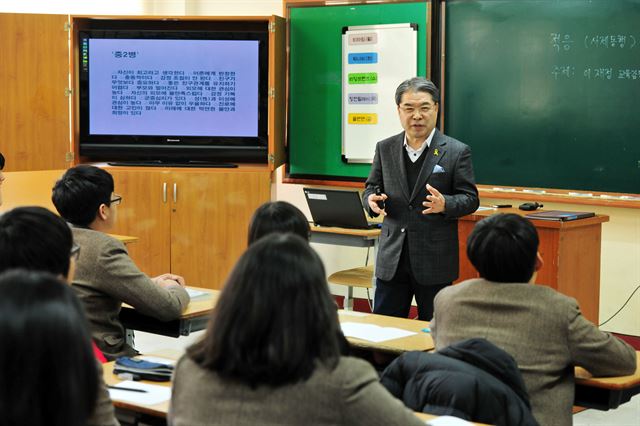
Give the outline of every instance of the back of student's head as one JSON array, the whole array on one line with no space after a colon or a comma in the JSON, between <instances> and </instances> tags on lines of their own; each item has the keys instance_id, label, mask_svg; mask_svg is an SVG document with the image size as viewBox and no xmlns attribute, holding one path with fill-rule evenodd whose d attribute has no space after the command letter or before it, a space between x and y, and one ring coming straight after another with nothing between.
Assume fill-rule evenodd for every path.
<instances>
[{"instance_id":1,"label":"back of student's head","mask_svg":"<svg viewBox=\"0 0 640 426\"><path fill-rule=\"evenodd\" d=\"M497 214L486 218L477 223L467 241L467 252L468 258L484 279L497 282L524 283L528 282L535 270L536 260L539 242L537 231L531 222L527 219L515 214Z\"/></svg>"},{"instance_id":2,"label":"back of student's head","mask_svg":"<svg viewBox=\"0 0 640 426\"><path fill-rule=\"evenodd\" d=\"M70 264L70 255L73 243L72 231L64 220L47 209L40 207L18 207L0 215L0 272L14 268L21 268L48 272L52 274L67 277Z\"/></svg>"},{"instance_id":3,"label":"back of student's head","mask_svg":"<svg viewBox=\"0 0 640 426\"><path fill-rule=\"evenodd\" d=\"M306 240L292 234L270 234L253 243L239 260L230 274L213 314L205 339L189 349L188 353L193 360L204 368L216 371L220 376L240 381L252 386L263 384L274 387L305 380L312 374L318 362L332 368L340 357L337 337L339 329L336 307L327 287L324 268L320 259Z\"/></svg>"},{"instance_id":4,"label":"back of student's head","mask_svg":"<svg viewBox=\"0 0 640 426\"><path fill-rule=\"evenodd\" d=\"M70 286L63 284L52 275L46 273L21 270L13 270L0 275L0 409L2 425L59 426L80 426L85 424L95 405L98 385L98 371L90 342L90 337L82 309Z\"/></svg>"},{"instance_id":5,"label":"back of student's head","mask_svg":"<svg viewBox=\"0 0 640 426\"><path fill-rule=\"evenodd\" d=\"M254 213L250 223L248 235L248 243L249 245L264 236L271 233L281 233L290 232L295 234L306 240L309 240L310 230L309 223L305 215L296 207L288 202L280 201L268 202L260 206Z\"/></svg>"},{"instance_id":6,"label":"back of student's head","mask_svg":"<svg viewBox=\"0 0 640 426\"><path fill-rule=\"evenodd\" d=\"M5 165L5 158L1 152L0 153L0 170L3 170Z\"/></svg>"},{"instance_id":7,"label":"back of student's head","mask_svg":"<svg viewBox=\"0 0 640 426\"><path fill-rule=\"evenodd\" d=\"M63 218L74 225L86 227L95 220L99 206L103 204L110 205L111 195L114 191L114 184L113 177L106 171L97 167L85 165L79 165L67 170L61 178L53 187L52 198L53 203L60 214Z\"/></svg>"}]
</instances>

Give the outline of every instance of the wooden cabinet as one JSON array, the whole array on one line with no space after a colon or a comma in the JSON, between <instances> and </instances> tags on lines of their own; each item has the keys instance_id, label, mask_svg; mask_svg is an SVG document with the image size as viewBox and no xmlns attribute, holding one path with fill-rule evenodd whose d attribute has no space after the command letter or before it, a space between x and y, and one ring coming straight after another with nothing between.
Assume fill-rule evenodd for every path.
<instances>
[{"instance_id":1,"label":"wooden cabinet","mask_svg":"<svg viewBox=\"0 0 640 426\"><path fill-rule=\"evenodd\" d=\"M241 166L235 169L159 169L136 167L112 167L108 169L115 179L115 192L123 196L123 202L118 208L118 218L113 233L137 236L140 240L128 246L131 257L144 272L151 276L167 272L183 275L189 285L217 289L221 288L230 270L246 247L246 238L249 221L256 208L270 199L270 171L266 166Z\"/></svg>"}]
</instances>

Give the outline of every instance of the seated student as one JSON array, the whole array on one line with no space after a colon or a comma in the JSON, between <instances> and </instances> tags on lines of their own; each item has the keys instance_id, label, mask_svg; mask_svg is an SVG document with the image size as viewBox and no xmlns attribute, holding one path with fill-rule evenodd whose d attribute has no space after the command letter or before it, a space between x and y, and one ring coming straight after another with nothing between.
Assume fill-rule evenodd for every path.
<instances>
[{"instance_id":1,"label":"seated student","mask_svg":"<svg viewBox=\"0 0 640 426\"><path fill-rule=\"evenodd\" d=\"M337 337L339 324L334 302L329 292L321 260L307 242L293 234L270 234L253 243L238 261L224 286L204 339L187 349L187 354L178 361L174 375L169 423L175 426L198 425L251 425L255 424L284 425L321 424L334 425L424 425L420 420L382 387L374 369L366 361L340 355Z\"/></svg>"},{"instance_id":2,"label":"seated student","mask_svg":"<svg viewBox=\"0 0 640 426\"><path fill-rule=\"evenodd\" d=\"M529 220L514 214L498 214L484 219L476 225L467 242L467 255L481 277L441 290L435 298L435 312L431 330L436 349L440 350L458 341L473 337L485 338L514 357L522 374L530 399L534 416L541 425L571 425L574 396L574 365L582 366L596 376L633 374L636 367L636 355L632 347L608 333L602 331L583 317L575 300L543 285L534 285L537 270L543 265L538 249L539 242L536 229Z\"/></svg>"},{"instance_id":3,"label":"seated student","mask_svg":"<svg viewBox=\"0 0 640 426\"><path fill-rule=\"evenodd\" d=\"M43 207L18 207L0 215L0 273L15 268L21 268L36 271L48 272L69 283L73 278L75 267L75 260L79 252L79 246L73 244L71 229L63 219ZM93 426L113 426L119 424L115 417L114 409L102 376L102 369L99 363L93 361L94 367L98 372L99 388L98 400L93 413L87 424ZM95 357L102 362L106 362L102 354L92 341L88 338L93 347ZM15 369L17 376L22 377L22 369ZM49 368L54 369L55 362L51 361ZM4 294L0 294L0 299L4 299ZM31 332L31 339L35 338Z\"/></svg>"},{"instance_id":4,"label":"seated student","mask_svg":"<svg viewBox=\"0 0 640 426\"><path fill-rule=\"evenodd\" d=\"M248 235L248 244L250 245L261 237L274 232L279 233L291 232L306 240L310 238L310 228L309 223L305 215L296 206L284 201L266 202L256 210L251 218Z\"/></svg>"},{"instance_id":5,"label":"seated student","mask_svg":"<svg viewBox=\"0 0 640 426\"><path fill-rule=\"evenodd\" d=\"M0 205L2 205L2 194L1 187L5 179L5 177L3 171L5 163L5 159L1 152L0 155Z\"/></svg>"},{"instance_id":6,"label":"seated student","mask_svg":"<svg viewBox=\"0 0 640 426\"><path fill-rule=\"evenodd\" d=\"M139 270L129 256L123 243L106 234L115 224L118 204L123 199L115 194L113 178L107 171L92 166L80 165L66 171L53 188L52 200L58 211L65 220L73 225L74 240L81 248L75 278L72 284L85 307L95 341L108 358L114 359L120 356L133 356L138 352L125 341L125 330L119 318L122 302L127 303L143 314L165 321L177 319L189 304L189 297L184 287L184 279L178 275L164 274L151 279Z\"/></svg>"},{"instance_id":7,"label":"seated student","mask_svg":"<svg viewBox=\"0 0 640 426\"><path fill-rule=\"evenodd\" d=\"M2 344L0 356L0 403L1 423L6 425L57 426L84 426L94 409L98 390L98 377L87 325L80 305L72 290L50 274L23 270L13 270L0 275L0 340Z\"/></svg>"},{"instance_id":8,"label":"seated student","mask_svg":"<svg viewBox=\"0 0 640 426\"><path fill-rule=\"evenodd\" d=\"M248 245L252 244L268 234L275 233L281 234L289 232L299 236L308 241L310 237L310 228L309 223L305 215L296 207L288 202L280 201L274 202L267 202L262 205L256 210L251 218L248 235ZM339 346L341 355L347 355L351 354L351 348L341 329L338 329L338 334Z\"/></svg>"}]
</instances>

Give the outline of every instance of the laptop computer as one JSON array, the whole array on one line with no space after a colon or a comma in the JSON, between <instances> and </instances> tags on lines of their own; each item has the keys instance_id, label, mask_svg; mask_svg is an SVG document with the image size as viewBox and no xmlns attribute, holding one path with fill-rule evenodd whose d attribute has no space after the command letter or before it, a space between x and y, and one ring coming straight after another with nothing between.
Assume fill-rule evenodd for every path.
<instances>
[{"instance_id":1,"label":"laptop computer","mask_svg":"<svg viewBox=\"0 0 640 426\"><path fill-rule=\"evenodd\" d=\"M309 188L302 188L312 217L315 224L319 226L364 229L370 229L380 227L382 223L376 222L368 222L358 191L337 190Z\"/></svg>"},{"instance_id":2,"label":"laptop computer","mask_svg":"<svg viewBox=\"0 0 640 426\"><path fill-rule=\"evenodd\" d=\"M551 210L549 211L544 211L532 213L525 215L525 217L532 219L548 220L561 221L570 221L585 218L592 217L596 216L594 212L575 212L567 211Z\"/></svg>"}]
</instances>

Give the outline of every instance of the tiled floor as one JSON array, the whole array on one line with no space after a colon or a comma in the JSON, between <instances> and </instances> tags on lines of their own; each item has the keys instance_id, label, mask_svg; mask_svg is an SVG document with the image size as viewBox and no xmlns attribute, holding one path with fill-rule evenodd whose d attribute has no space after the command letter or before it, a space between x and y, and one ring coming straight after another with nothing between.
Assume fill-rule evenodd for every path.
<instances>
[{"instance_id":1,"label":"tiled floor","mask_svg":"<svg viewBox=\"0 0 640 426\"><path fill-rule=\"evenodd\" d=\"M589 409L574 415L574 426L640 426L640 395L636 395L631 401L621 406L616 410L604 411ZM150 353L167 348L180 350L185 348L193 343L203 336L205 332L198 332L186 337L174 338L159 336L146 333L137 332L135 340L137 349L144 353Z\"/></svg>"}]
</instances>

